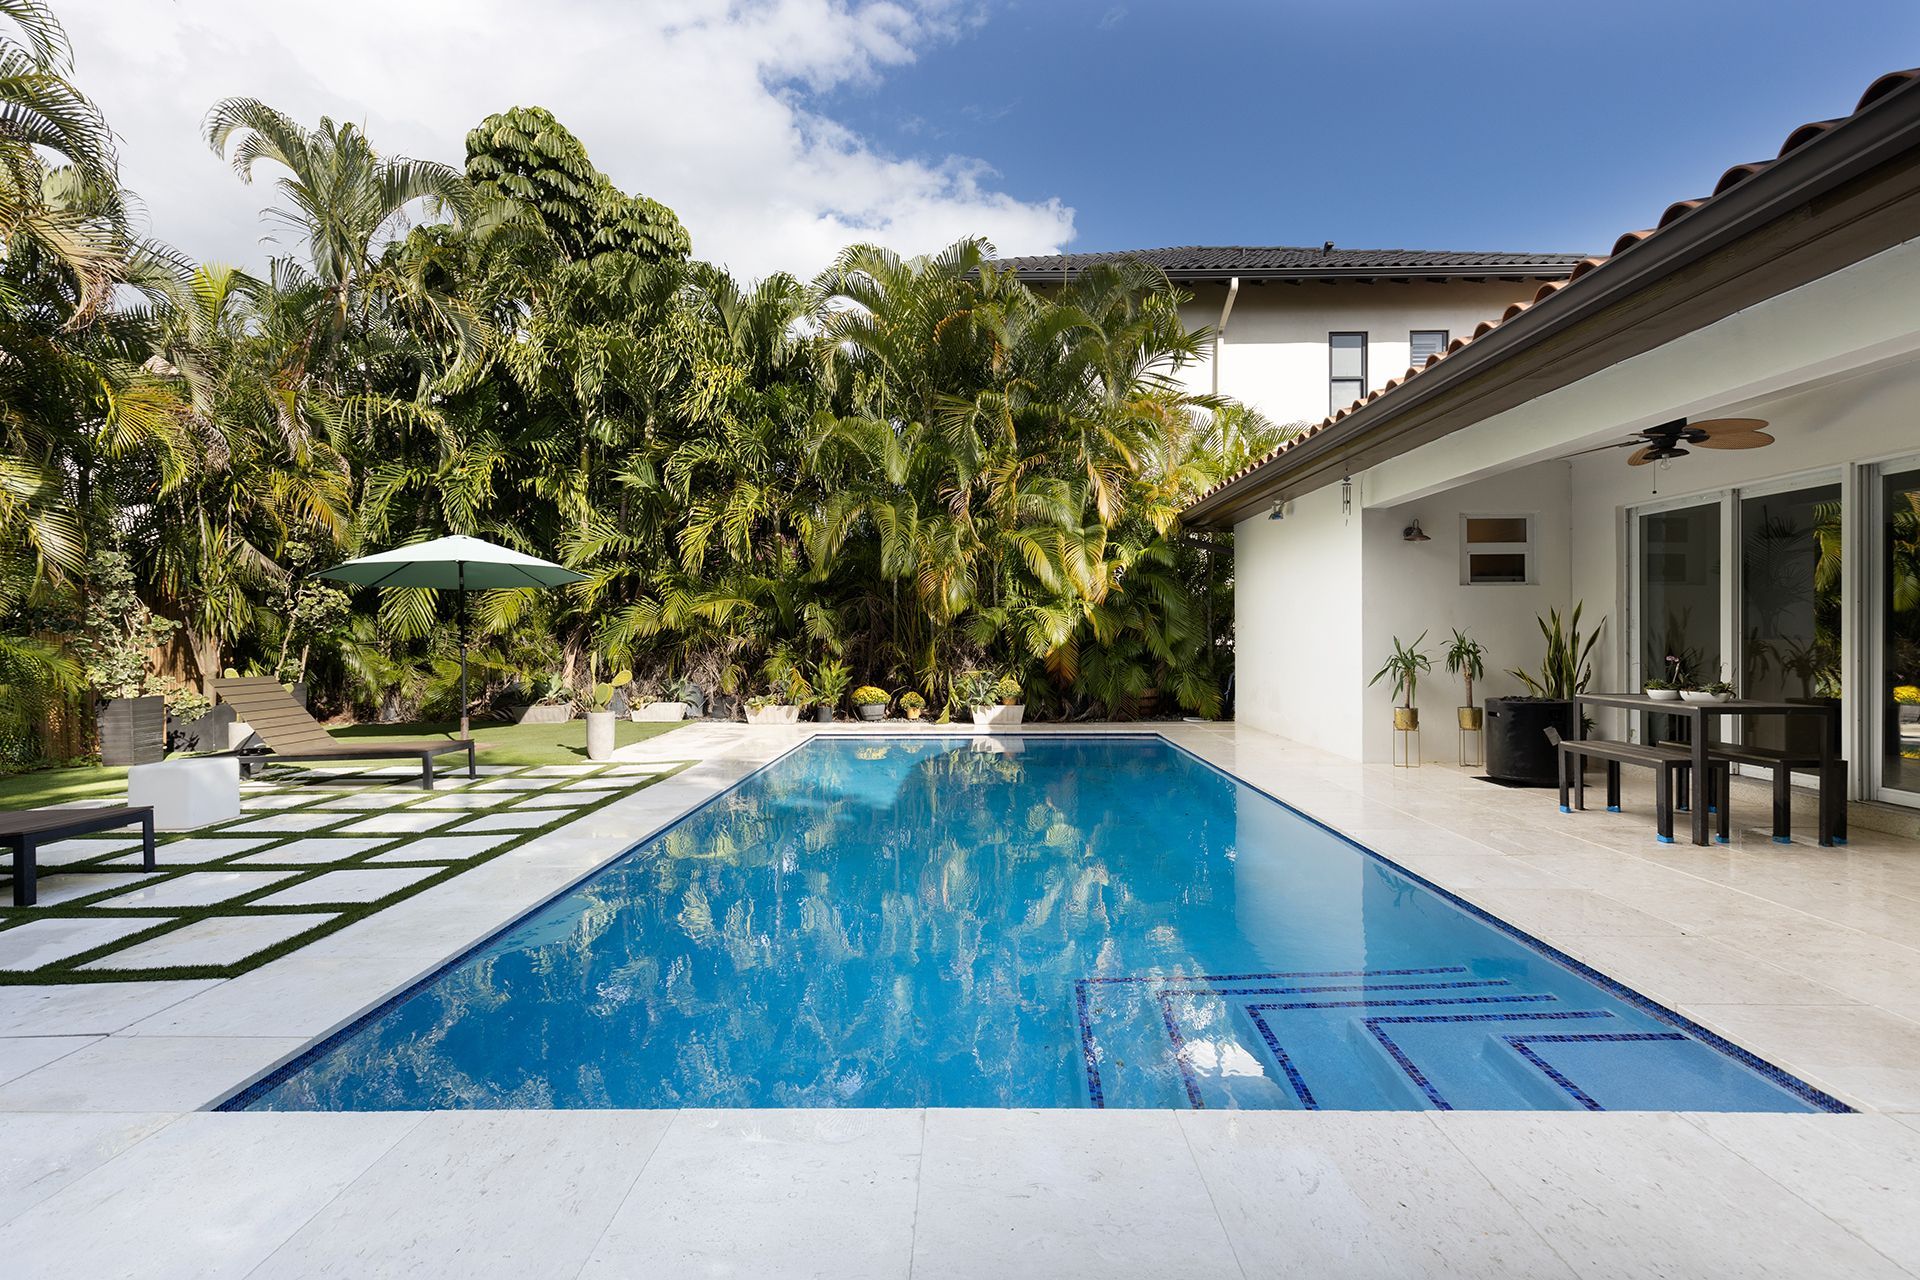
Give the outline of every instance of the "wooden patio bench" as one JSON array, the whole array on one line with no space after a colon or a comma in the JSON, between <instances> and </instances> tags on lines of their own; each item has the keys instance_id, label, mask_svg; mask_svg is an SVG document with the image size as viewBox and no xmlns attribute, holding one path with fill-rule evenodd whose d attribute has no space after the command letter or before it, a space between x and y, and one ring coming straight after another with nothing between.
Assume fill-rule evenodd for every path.
<instances>
[{"instance_id":1,"label":"wooden patio bench","mask_svg":"<svg viewBox=\"0 0 1920 1280\"><path fill-rule=\"evenodd\" d=\"M1556 748L1560 806L1562 813L1584 808L1584 759L1605 761L1608 812L1621 811L1620 765L1628 764L1652 769L1655 775L1656 831L1660 843L1673 843L1674 800L1678 782L1689 778L1693 761L1689 749L1665 744L1650 745L1591 739L1565 739L1551 726L1545 732ZM1730 833L1729 778L1730 768L1725 760L1710 763L1705 799L1717 812L1719 842L1726 843Z\"/></svg>"},{"instance_id":2,"label":"wooden patio bench","mask_svg":"<svg viewBox=\"0 0 1920 1280\"><path fill-rule=\"evenodd\" d=\"M151 806L120 806L97 808L45 808L0 812L0 840L12 849L13 906L30 908L37 902L37 854L44 844L71 837L140 823L143 835L143 869L155 870L155 836ZM62 871L78 873L124 872L126 868L63 867Z\"/></svg>"},{"instance_id":3,"label":"wooden patio bench","mask_svg":"<svg viewBox=\"0 0 1920 1280\"><path fill-rule=\"evenodd\" d=\"M242 749L232 753L240 758L243 778L250 775L252 765L271 759L292 762L377 759L419 759L421 767L420 787L431 790L436 756L465 753L469 778L477 776L474 740L445 739L353 743L334 739L274 677L247 677L216 680L215 685L219 700L233 705L237 715L265 745L265 749Z\"/></svg>"}]
</instances>

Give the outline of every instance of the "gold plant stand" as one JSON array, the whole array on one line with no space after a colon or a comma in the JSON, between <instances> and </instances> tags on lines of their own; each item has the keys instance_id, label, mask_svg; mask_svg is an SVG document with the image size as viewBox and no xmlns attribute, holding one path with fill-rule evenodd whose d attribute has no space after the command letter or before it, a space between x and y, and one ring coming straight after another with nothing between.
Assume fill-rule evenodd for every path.
<instances>
[{"instance_id":1,"label":"gold plant stand","mask_svg":"<svg viewBox=\"0 0 1920 1280\"><path fill-rule=\"evenodd\" d=\"M1461 768L1484 767L1485 759L1484 734L1484 710L1476 706L1457 707L1459 734L1458 762ZM1470 741L1475 749L1474 758L1469 759L1468 748Z\"/></svg>"},{"instance_id":2,"label":"gold plant stand","mask_svg":"<svg viewBox=\"0 0 1920 1280\"><path fill-rule=\"evenodd\" d=\"M1394 743L1391 760L1395 767L1420 767L1422 760L1420 749L1418 708L1396 707L1394 711Z\"/></svg>"}]
</instances>

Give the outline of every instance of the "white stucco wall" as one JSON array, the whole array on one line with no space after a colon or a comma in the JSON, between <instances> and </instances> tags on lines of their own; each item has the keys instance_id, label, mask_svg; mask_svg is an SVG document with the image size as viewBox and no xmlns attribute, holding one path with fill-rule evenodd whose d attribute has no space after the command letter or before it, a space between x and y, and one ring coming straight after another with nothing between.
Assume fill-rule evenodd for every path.
<instances>
[{"instance_id":1,"label":"white stucco wall","mask_svg":"<svg viewBox=\"0 0 1920 1280\"><path fill-rule=\"evenodd\" d=\"M1445 673L1442 655L1455 627L1466 631L1486 648L1487 675L1475 687L1475 699L1526 692L1523 685L1505 672L1512 667L1537 670L1545 653L1535 618L1567 602L1570 582L1570 466L1550 461L1412 503L1364 512L1362 646L1368 679L1392 651L1393 636L1409 643L1426 631L1424 649L1433 659L1433 674L1419 684L1421 758L1428 762L1458 763L1459 736L1454 708L1462 704L1464 690L1456 678ZM1461 515L1531 515L1534 529L1532 583L1462 585L1460 563ZM1393 749L1390 680L1363 693L1363 759L1388 760ZM1417 517L1430 541L1406 543L1402 531ZM1591 609L1584 623L1589 631L1604 610Z\"/></svg>"},{"instance_id":2,"label":"white stucco wall","mask_svg":"<svg viewBox=\"0 0 1920 1280\"><path fill-rule=\"evenodd\" d=\"M1358 331L1368 333L1368 390L1377 389L1408 369L1410 331L1441 329L1456 338L1469 335L1479 322L1497 318L1509 305L1533 297L1539 283L1471 283L1456 281L1371 285L1344 281L1331 283L1242 284L1220 350L1220 392L1250 404L1276 423L1318 422L1329 414L1329 333ZM1226 295L1225 285L1189 286L1196 298L1182 312L1189 327L1217 326ZM1196 392L1208 392L1213 385L1210 359L1183 371L1183 381Z\"/></svg>"},{"instance_id":3,"label":"white stucco wall","mask_svg":"<svg viewBox=\"0 0 1920 1280\"><path fill-rule=\"evenodd\" d=\"M1363 518L1357 503L1349 519L1341 514L1338 485L1320 489L1291 504L1288 517L1278 522L1259 515L1236 527L1235 630L1236 720L1342 755L1357 757L1363 749L1355 690L1363 683L1360 586Z\"/></svg>"}]
</instances>

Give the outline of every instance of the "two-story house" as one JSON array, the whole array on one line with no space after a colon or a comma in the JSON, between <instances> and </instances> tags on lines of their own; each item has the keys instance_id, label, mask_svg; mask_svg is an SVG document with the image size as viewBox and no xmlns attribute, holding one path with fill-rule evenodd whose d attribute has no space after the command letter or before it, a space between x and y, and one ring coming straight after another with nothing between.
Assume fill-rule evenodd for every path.
<instances>
[{"instance_id":1,"label":"two-story house","mask_svg":"<svg viewBox=\"0 0 1920 1280\"><path fill-rule=\"evenodd\" d=\"M1250 405L1277 423L1317 422L1471 335L1478 325L1497 320L1509 306L1531 300L1545 283L1566 280L1580 259L1577 255L1337 248L1330 243L1320 247L1203 246L1010 258L1002 261L1031 286L1058 284L1098 263L1136 258L1157 267L1193 299L1183 310L1188 326L1212 329L1211 357L1182 374L1194 391L1227 395Z\"/></svg>"}]
</instances>

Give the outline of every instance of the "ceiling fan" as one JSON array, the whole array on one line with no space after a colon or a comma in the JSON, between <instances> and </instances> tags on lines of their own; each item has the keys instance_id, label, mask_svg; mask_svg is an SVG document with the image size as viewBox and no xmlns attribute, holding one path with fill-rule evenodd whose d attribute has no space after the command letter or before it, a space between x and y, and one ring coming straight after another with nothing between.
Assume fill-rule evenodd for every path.
<instances>
[{"instance_id":1,"label":"ceiling fan","mask_svg":"<svg viewBox=\"0 0 1920 1280\"><path fill-rule=\"evenodd\" d=\"M1582 451L1571 456L1620 448L1636 449L1628 458L1629 465L1639 466L1688 456L1693 447L1713 449L1749 449L1763 447L1774 442L1775 438L1764 430L1768 422L1754 418L1724 418L1693 421L1680 418L1636 432L1633 439Z\"/></svg>"}]
</instances>

